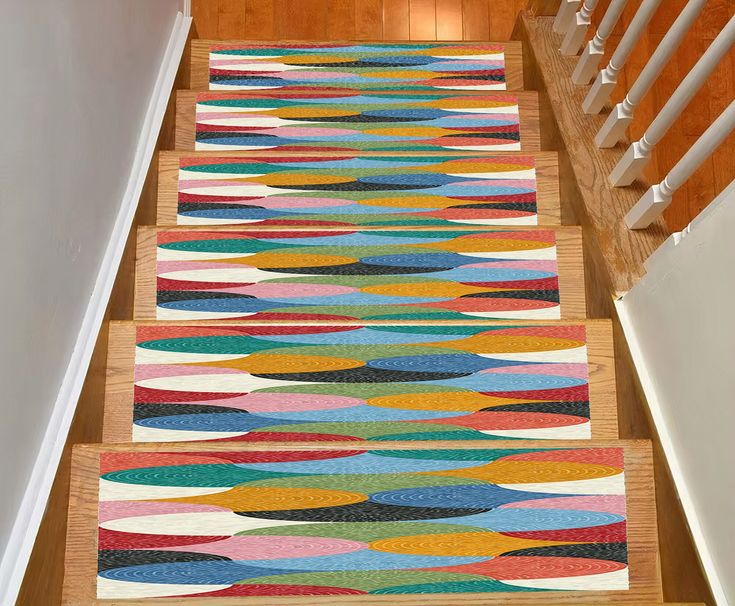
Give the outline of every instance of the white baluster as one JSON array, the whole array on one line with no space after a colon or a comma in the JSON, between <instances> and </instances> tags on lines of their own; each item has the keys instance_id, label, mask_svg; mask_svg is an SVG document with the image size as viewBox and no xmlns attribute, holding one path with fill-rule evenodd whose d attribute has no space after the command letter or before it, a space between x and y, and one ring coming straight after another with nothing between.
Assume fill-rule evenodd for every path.
<instances>
[{"instance_id":1,"label":"white baluster","mask_svg":"<svg viewBox=\"0 0 735 606\"><path fill-rule=\"evenodd\" d=\"M658 6L662 0L643 0L607 66L598 75L582 105L584 112L588 114L596 114L600 112L609 99L617 83L618 75L624 66L628 58Z\"/></svg>"},{"instance_id":2,"label":"white baluster","mask_svg":"<svg viewBox=\"0 0 735 606\"><path fill-rule=\"evenodd\" d=\"M559 34L565 34L572 22L581 4L581 0L561 0L561 4L554 21L553 27L553 31Z\"/></svg>"},{"instance_id":3,"label":"white baluster","mask_svg":"<svg viewBox=\"0 0 735 606\"><path fill-rule=\"evenodd\" d=\"M735 128L735 100L728 107L710 126L671 170L661 183L651 187L629 212L624 220L630 229L641 229L647 227L660 216L663 211L670 203L673 195L691 176L697 169L714 151Z\"/></svg>"},{"instance_id":4,"label":"white baluster","mask_svg":"<svg viewBox=\"0 0 735 606\"><path fill-rule=\"evenodd\" d=\"M621 15L628 0L612 0L603 18L593 39L589 41L582 54L572 75L572 80L574 84L581 85L587 85L595 76L599 69L599 64L603 57L606 42L612 33Z\"/></svg>"},{"instance_id":5,"label":"white baluster","mask_svg":"<svg viewBox=\"0 0 735 606\"><path fill-rule=\"evenodd\" d=\"M650 89L679 45L704 6L707 0L690 0L681 12L652 55L641 73L622 102L617 104L595 138L595 142L599 148L608 148L612 147L624 138L626 130L632 121L635 109Z\"/></svg>"},{"instance_id":6,"label":"white baluster","mask_svg":"<svg viewBox=\"0 0 735 606\"><path fill-rule=\"evenodd\" d=\"M585 0L580 11L576 13L569 28L566 33L560 49L562 55L577 55L583 44L588 29L591 23L591 17L598 3L598 0Z\"/></svg>"},{"instance_id":7,"label":"white baluster","mask_svg":"<svg viewBox=\"0 0 735 606\"><path fill-rule=\"evenodd\" d=\"M612 171L609 178L610 183L616 187L629 185L638 178L649 161L653 150L699 90L720 61L729 51L735 42L735 15L725 26L692 69L681 82L639 141L632 143L624 155Z\"/></svg>"}]
</instances>

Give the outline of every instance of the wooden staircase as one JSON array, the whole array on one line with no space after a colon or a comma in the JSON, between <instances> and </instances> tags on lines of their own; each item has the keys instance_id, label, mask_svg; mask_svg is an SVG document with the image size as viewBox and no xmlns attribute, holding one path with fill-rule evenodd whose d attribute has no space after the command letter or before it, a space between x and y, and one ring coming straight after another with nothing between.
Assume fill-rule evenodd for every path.
<instances>
[{"instance_id":1,"label":"wooden staircase","mask_svg":"<svg viewBox=\"0 0 735 606\"><path fill-rule=\"evenodd\" d=\"M176 150L160 154L158 223L138 232L134 322L113 323L110 334L103 445L77 445L73 458L64 604L515 604L661 604L651 449L647 441L618 440L612 330L609 321L586 319L581 228L561 225L557 154L542 150L537 92L524 91L520 43L397 43L315 59L318 47L284 56L289 44L195 41L192 45L191 90L177 92ZM446 73L463 57L480 66L462 70L467 88L449 73L428 77L426 56L447 62ZM294 64L275 82L273 63ZM496 60L504 47L505 70L485 65ZM354 54L372 58L379 69L355 60Z\"/></svg>"}]
</instances>

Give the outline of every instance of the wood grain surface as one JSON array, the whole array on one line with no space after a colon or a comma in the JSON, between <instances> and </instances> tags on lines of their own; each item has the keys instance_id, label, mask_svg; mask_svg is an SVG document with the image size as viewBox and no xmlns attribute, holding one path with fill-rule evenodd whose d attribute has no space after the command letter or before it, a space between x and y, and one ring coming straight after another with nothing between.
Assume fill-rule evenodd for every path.
<instances>
[{"instance_id":1,"label":"wood grain surface","mask_svg":"<svg viewBox=\"0 0 735 606\"><path fill-rule=\"evenodd\" d=\"M177 225L179 159L182 157L191 158L223 157L244 158L271 157L303 157L304 153L292 152L160 152L158 163L159 168L158 189L157 225ZM489 153L453 152L447 153L402 153L400 157L430 156L487 157L512 155L531 156L535 159L536 169L538 218L540 225L557 225L561 224L559 189L558 155L554 152L499 152L495 154ZM387 152L370 152L370 156L394 157L398 154ZM335 155L325 152L309 152L308 157L331 156Z\"/></svg>"},{"instance_id":2,"label":"wood grain surface","mask_svg":"<svg viewBox=\"0 0 735 606\"><path fill-rule=\"evenodd\" d=\"M558 274L561 314L561 320L585 319L586 315L586 304L584 280L584 266L581 228L574 226L563 227L485 228L490 230L499 229L506 231L553 230L556 235ZM134 320L156 320L156 252L157 232L162 231L188 230L193 231L242 232L248 229L241 226L204 228L197 226L180 226L171 228L141 227L138 232L138 240L136 262ZM402 228L391 228L395 231L440 231L445 228ZM455 226L451 231L483 231L471 226ZM290 228L285 231L308 231L308 228ZM255 228L261 231L273 231L274 228ZM464 321L445 321L449 323L461 323ZM283 323L274 321L275 324Z\"/></svg>"},{"instance_id":3,"label":"wood grain surface","mask_svg":"<svg viewBox=\"0 0 735 606\"><path fill-rule=\"evenodd\" d=\"M474 442L442 441L417 444L413 442L386 442L379 445L370 442L326 443L233 443L214 445L205 443L113 445L79 445L74 448L67 541L64 604L68 606L114 605L143 606L151 604L153 600L96 600L99 456L103 452L190 452L274 450L333 450L363 448L370 450L395 449L487 449L487 444ZM650 443L646 441L594 441L586 446L607 448L620 447L624 449L630 589L625 591L546 592L526 594L513 593L512 604L519 606L559 606L565 604L628 604L647 601L662 602L658 566L655 501L653 495L653 474ZM332 606L352 604L423 606L429 604L445 606L478 606L505 605L510 604L508 594L480 594L363 596L271 597L247 597L247 603L257 606ZM492 448L562 448L579 447L579 441L493 441ZM203 598L175 599L156 598L156 604L184 604L216 606L243 605L243 598Z\"/></svg>"}]
</instances>

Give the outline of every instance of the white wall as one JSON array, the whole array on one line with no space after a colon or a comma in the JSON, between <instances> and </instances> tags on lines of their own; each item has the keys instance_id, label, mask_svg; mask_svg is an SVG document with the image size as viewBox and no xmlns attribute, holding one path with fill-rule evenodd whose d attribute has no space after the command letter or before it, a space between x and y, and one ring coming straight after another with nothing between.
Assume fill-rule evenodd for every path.
<instances>
[{"instance_id":1,"label":"white wall","mask_svg":"<svg viewBox=\"0 0 735 606\"><path fill-rule=\"evenodd\" d=\"M677 234L664 244L647 263L647 274L619 303L618 308L638 371L703 563L719 605L735 603L735 431L735 183L682 234Z\"/></svg>"},{"instance_id":2,"label":"white wall","mask_svg":"<svg viewBox=\"0 0 735 606\"><path fill-rule=\"evenodd\" d=\"M3 84L0 94L0 431L0 553L6 543L76 339L127 183L146 111L181 0L0 0L0 68Z\"/></svg>"}]
</instances>

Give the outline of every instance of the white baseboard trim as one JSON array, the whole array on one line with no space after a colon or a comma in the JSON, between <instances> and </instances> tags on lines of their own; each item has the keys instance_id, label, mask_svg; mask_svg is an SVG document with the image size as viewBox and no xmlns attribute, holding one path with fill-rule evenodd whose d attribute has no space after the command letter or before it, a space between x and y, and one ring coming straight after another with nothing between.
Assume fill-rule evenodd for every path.
<instances>
[{"instance_id":1,"label":"white baseboard trim","mask_svg":"<svg viewBox=\"0 0 735 606\"><path fill-rule=\"evenodd\" d=\"M728 606L729 602L720 579L719 574L698 518L698 514L677 453L675 442L668 427L661 403L655 387L655 382L648 370L632 319L625 304L625 296L615 301L615 305L636 372L647 402L672 478L696 547L697 553L717 606Z\"/></svg>"},{"instance_id":2,"label":"white baseboard trim","mask_svg":"<svg viewBox=\"0 0 735 606\"><path fill-rule=\"evenodd\" d=\"M178 12L145 116L125 191L109 242L106 248L88 306L47 427L0 564L0 606L14 606L44 512L102 323L153 154L191 25L191 17Z\"/></svg>"}]
</instances>

